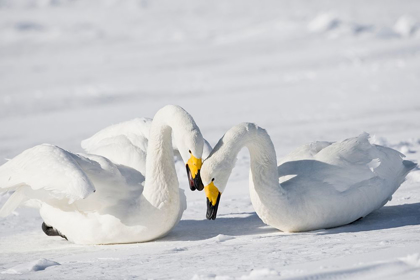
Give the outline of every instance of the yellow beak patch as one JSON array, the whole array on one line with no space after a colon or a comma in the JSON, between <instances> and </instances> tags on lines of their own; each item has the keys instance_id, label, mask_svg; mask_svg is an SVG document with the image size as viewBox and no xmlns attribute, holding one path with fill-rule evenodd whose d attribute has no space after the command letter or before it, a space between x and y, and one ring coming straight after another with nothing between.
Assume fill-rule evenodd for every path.
<instances>
[{"instance_id":1,"label":"yellow beak patch","mask_svg":"<svg viewBox=\"0 0 420 280\"><path fill-rule=\"evenodd\" d=\"M192 152L190 158L187 162L189 169L190 169L192 178L193 178L194 180L197 175L199 169L200 171L202 164L202 160L201 158L199 159L193 156Z\"/></svg>"},{"instance_id":2,"label":"yellow beak patch","mask_svg":"<svg viewBox=\"0 0 420 280\"><path fill-rule=\"evenodd\" d=\"M213 181L204 188L206 196L209 200L213 206L215 206L217 201L217 199L220 193L216 186L215 186Z\"/></svg>"}]
</instances>

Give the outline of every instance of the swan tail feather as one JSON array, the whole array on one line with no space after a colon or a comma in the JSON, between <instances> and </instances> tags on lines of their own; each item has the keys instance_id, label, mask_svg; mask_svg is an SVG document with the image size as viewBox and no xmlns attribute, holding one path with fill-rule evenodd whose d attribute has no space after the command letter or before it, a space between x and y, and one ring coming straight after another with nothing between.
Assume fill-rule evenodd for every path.
<instances>
[{"instance_id":1,"label":"swan tail feather","mask_svg":"<svg viewBox=\"0 0 420 280\"><path fill-rule=\"evenodd\" d=\"M18 188L9 198L0 210L0 217L3 218L9 215L21 204L28 199L26 197L23 189L22 188Z\"/></svg>"},{"instance_id":2,"label":"swan tail feather","mask_svg":"<svg viewBox=\"0 0 420 280\"><path fill-rule=\"evenodd\" d=\"M418 166L417 164L411 161L407 160L402 160L403 168L401 172L401 176L402 180L401 181L401 185L406 179L406 177L408 174L409 173Z\"/></svg>"},{"instance_id":3,"label":"swan tail feather","mask_svg":"<svg viewBox=\"0 0 420 280\"><path fill-rule=\"evenodd\" d=\"M406 174L407 174L412 170L417 167L417 164L411 161L407 160L403 160L403 163Z\"/></svg>"},{"instance_id":4,"label":"swan tail feather","mask_svg":"<svg viewBox=\"0 0 420 280\"><path fill-rule=\"evenodd\" d=\"M411 161L406 160L402 160L402 164L403 166L400 170L396 177L400 181L397 183L401 184L406 180L406 176L416 167L417 167L417 164Z\"/></svg>"}]
</instances>

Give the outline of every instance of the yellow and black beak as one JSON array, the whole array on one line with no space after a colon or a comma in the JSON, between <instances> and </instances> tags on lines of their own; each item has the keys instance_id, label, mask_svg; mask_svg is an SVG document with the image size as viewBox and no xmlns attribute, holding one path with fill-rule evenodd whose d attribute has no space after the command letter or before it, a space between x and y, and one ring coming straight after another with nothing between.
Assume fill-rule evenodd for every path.
<instances>
[{"instance_id":1,"label":"yellow and black beak","mask_svg":"<svg viewBox=\"0 0 420 280\"><path fill-rule=\"evenodd\" d=\"M187 174L189 182L190 189L193 191L197 189L197 190L202 191L204 188L203 184L201 180L200 171L202 164L202 159L195 158L193 154L191 153L189 154L191 155L186 165Z\"/></svg>"},{"instance_id":2,"label":"yellow and black beak","mask_svg":"<svg viewBox=\"0 0 420 280\"><path fill-rule=\"evenodd\" d=\"M206 218L209 220L215 220L217 215L217 212L220 200L221 194L217 188L214 184L213 180L211 183L204 188L207 199L207 209Z\"/></svg>"}]
</instances>

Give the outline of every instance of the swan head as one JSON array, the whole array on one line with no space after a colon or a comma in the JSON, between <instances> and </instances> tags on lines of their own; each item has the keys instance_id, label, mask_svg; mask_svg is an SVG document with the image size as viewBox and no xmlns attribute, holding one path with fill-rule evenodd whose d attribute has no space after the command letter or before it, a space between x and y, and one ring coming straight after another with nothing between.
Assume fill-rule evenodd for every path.
<instances>
[{"instance_id":1,"label":"swan head","mask_svg":"<svg viewBox=\"0 0 420 280\"><path fill-rule=\"evenodd\" d=\"M190 188L193 192L196 189L200 191L204 189L204 187L201 179L200 172L202 165L202 156L203 152L204 142L203 138L200 132L196 130L185 134L178 138L178 140L176 144L179 150L181 156L183 160L186 165L186 169Z\"/></svg>"},{"instance_id":2,"label":"swan head","mask_svg":"<svg viewBox=\"0 0 420 280\"><path fill-rule=\"evenodd\" d=\"M231 161L227 160L226 159L223 153L219 151L219 150L223 143L223 137L215 147L210 155L204 162L202 166L201 173L201 178L204 188L207 200L207 211L206 215L207 219L212 220L216 220L217 212L221 196L225 189L230 175L235 165L235 160Z\"/></svg>"},{"instance_id":3,"label":"swan head","mask_svg":"<svg viewBox=\"0 0 420 280\"><path fill-rule=\"evenodd\" d=\"M161 109L154 115L151 131L152 131L154 127L158 127L163 126L171 128L173 144L177 149L182 159L186 166L187 174L189 181L190 190L203 190L204 188L201 180L200 171L202 164L202 156L205 143L199 128L190 114L181 107L176 105L167 105ZM158 129L156 133L161 133Z\"/></svg>"}]
</instances>

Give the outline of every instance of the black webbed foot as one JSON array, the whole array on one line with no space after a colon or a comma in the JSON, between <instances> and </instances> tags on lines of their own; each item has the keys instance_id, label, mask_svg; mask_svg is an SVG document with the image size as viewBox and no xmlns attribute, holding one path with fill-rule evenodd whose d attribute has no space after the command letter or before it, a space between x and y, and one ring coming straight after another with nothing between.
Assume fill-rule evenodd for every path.
<instances>
[{"instance_id":1,"label":"black webbed foot","mask_svg":"<svg viewBox=\"0 0 420 280\"><path fill-rule=\"evenodd\" d=\"M65 239L67 240L67 237L65 235L61 234L61 232L52 227L45 224L45 222L43 222L42 225L42 229L45 234L49 236L60 236Z\"/></svg>"}]
</instances>

